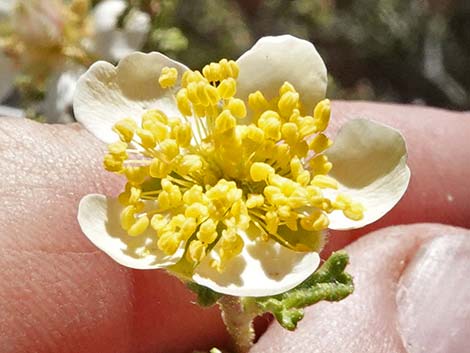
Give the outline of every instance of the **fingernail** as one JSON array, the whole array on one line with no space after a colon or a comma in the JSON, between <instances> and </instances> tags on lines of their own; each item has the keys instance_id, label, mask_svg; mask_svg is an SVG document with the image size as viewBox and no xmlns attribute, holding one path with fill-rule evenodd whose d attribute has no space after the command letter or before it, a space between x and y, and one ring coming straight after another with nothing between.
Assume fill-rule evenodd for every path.
<instances>
[{"instance_id":1,"label":"fingernail","mask_svg":"<svg viewBox=\"0 0 470 353\"><path fill-rule=\"evenodd\" d=\"M398 317L399 329L406 349L408 353L424 352L429 353L459 353L468 351L470 334L470 237L460 234L454 234L437 237L425 243L409 263L401 277L397 293Z\"/></svg>"}]
</instances>

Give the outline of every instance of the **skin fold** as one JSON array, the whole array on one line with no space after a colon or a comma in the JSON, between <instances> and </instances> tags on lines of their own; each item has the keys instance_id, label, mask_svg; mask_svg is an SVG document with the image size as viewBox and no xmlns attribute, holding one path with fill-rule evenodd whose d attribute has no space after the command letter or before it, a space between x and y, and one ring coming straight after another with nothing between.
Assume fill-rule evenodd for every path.
<instances>
[{"instance_id":1,"label":"skin fold","mask_svg":"<svg viewBox=\"0 0 470 353\"><path fill-rule=\"evenodd\" d=\"M26 120L0 118L0 129L0 299L0 346L5 353L42 352L156 353L189 352L227 344L228 338L216 308L202 309L193 304L194 296L177 280L160 271L136 271L121 267L91 245L81 233L76 220L77 205L83 195L94 192L116 195L122 187L122 180L102 169L101 162L106 147L77 124L65 126L43 125ZM429 321L425 316L414 313L419 296L400 296L400 301L408 304L397 310L397 283L404 283L404 289L412 286L419 269L416 254L425 250L433 239L441 238L455 252L458 247L450 237L456 236L464 249L468 249L468 231L432 224L425 224L379 230L349 247L352 265L350 271L358 280L356 294L341 304L321 304L309 310L304 321L295 333L281 332L276 324L272 324L253 352L288 352L287 342L295 341L301 351L324 352L332 351L353 352L416 352L405 342L411 342L413 347L424 345L422 336L410 335L417 320ZM470 229L468 142L470 134L469 114L426 108L383 104L334 102L330 136L334 136L336 128L347 119L358 117L381 121L401 130L407 140L412 177L409 190L397 207L380 221L364 229L350 232L332 232L325 253L342 247L370 231L391 225L421 222L439 222ZM455 301L468 312L468 298L458 297ZM372 343L380 343L380 331L387 337L386 343L374 350ZM334 340L337 329L342 327L345 338ZM407 271L411 263L417 270ZM454 322L449 318L445 330ZM317 333L306 336L306 330ZM418 294L421 287L412 289Z\"/></svg>"}]
</instances>

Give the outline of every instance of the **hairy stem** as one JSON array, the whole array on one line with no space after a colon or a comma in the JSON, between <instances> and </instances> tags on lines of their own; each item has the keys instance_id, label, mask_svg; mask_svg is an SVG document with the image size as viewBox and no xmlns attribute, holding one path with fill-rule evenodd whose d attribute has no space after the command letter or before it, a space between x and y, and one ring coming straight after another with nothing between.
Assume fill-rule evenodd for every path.
<instances>
[{"instance_id":1,"label":"hairy stem","mask_svg":"<svg viewBox=\"0 0 470 353\"><path fill-rule=\"evenodd\" d=\"M222 317L228 331L232 338L235 352L238 353L247 353L252 346L255 336L253 325L253 320L256 315L254 312L246 311L241 303L240 298L231 296L224 296L219 299L218 303L222 312Z\"/></svg>"}]
</instances>

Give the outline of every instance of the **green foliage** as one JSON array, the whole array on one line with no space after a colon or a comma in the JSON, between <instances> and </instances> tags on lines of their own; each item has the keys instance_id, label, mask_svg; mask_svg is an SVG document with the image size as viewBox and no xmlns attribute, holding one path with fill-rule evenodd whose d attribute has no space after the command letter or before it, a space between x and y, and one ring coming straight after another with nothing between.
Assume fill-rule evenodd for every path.
<instances>
[{"instance_id":1,"label":"green foliage","mask_svg":"<svg viewBox=\"0 0 470 353\"><path fill-rule=\"evenodd\" d=\"M252 30L260 35L290 33L309 40L315 45L324 59L335 83L328 88L330 98L382 100L408 103L417 102L454 109L470 109L470 66L463 62L470 62L470 44L468 27L470 23L470 3L465 0L443 1L401 0L366 0L348 1L344 0L324 1L299 0L295 1L265 0L257 10L255 20L250 23Z\"/></svg>"},{"instance_id":2,"label":"green foliage","mask_svg":"<svg viewBox=\"0 0 470 353\"><path fill-rule=\"evenodd\" d=\"M196 0L189 2L175 0L155 1L162 4L155 26L157 40L151 40L148 49L159 50L170 54L193 68L199 69L207 63L224 57L236 59L261 36L289 33L306 39L314 43L327 64L330 74L329 97L339 99L361 99L409 103L418 102L454 109L470 109L470 66L466 64L470 59L470 44L468 27L470 23L470 2L463 0L437 2L417 0L399 0L315 1L307 0L285 1L281 0L247 1L237 1L245 4L246 9L229 0ZM170 28L179 28L181 36L174 39L164 39L163 35ZM181 45L183 37L187 39L187 47ZM175 41L174 48L168 42ZM170 30L169 37L175 35Z\"/></svg>"}]
</instances>

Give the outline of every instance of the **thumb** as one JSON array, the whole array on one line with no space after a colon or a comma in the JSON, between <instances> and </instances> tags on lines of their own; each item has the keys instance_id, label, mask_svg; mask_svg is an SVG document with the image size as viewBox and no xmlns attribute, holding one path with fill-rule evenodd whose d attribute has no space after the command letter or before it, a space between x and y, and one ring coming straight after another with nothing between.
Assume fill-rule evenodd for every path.
<instances>
[{"instance_id":1,"label":"thumb","mask_svg":"<svg viewBox=\"0 0 470 353\"><path fill-rule=\"evenodd\" d=\"M253 348L252 353L269 352L319 352L323 353L334 352L353 353L368 352L399 353L459 353L467 350L470 327L468 323L470 315L470 283L465 280L470 272L470 230L434 224L419 224L386 228L370 234L347 247L352 260L348 270L354 277L356 289L354 293L344 301L334 304L320 303L306 310L306 315L295 332L287 332L275 322Z\"/></svg>"}]
</instances>

